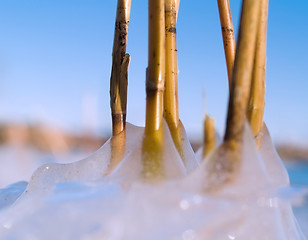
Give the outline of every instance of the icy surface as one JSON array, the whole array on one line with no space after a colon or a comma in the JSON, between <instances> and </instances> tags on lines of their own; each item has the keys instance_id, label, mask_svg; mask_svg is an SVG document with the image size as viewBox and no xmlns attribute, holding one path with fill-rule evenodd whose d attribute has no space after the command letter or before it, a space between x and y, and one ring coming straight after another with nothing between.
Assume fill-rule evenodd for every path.
<instances>
[{"instance_id":1,"label":"icy surface","mask_svg":"<svg viewBox=\"0 0 308 240\"><path fill-rule=\"evenodd\" d=\"M0 145L0 167L0 189L14 182L21 181L29 181L33 173L37 168L43 164L47 163L60 162L67 163L75 161L80 158L83 153L79 152L69 152L57 155L42 152L29 146L11 145Z\"/></svg>"},{"instance_id":2,"label":"icy surface","mask_svg":"<svg viewBox=\"0 0 308 240\"><path fill-rule=\"evenodd\" d=\"M143 167L142 154L143 139L144 133L144 129L140 127L136 127L132 125L129 125L126 130L126 143L124 157L120 163L108 178L113 179L113 181L122 182L126 184L133 181L140 181L142 178ZM184 176L198 166L197 160L195 159L194 154L188 141L184 129L183 132L184 136L183 140L183 144L185 147L184 155L187 160L185 163L181 158L174 144L166 123L164 121L163 128L164 136L163 143L164 141L163 158L163 168L164 174L167 179L178 179Z\"/></svg>"},{"instance_id":3,"label":"icy surface","mask_svg":"<svg viewBox=\"0 0 308 240\"><path fill-rule=\"evenodd\" d=\"M180 122L180 127L182 138L183 153L183 157L185 162L185 165L188 173L192 172L195 168L199 166L199 162L200 163L196 157L195 153L194 153L188 138L184 127L181 121Z\"/></svg>"},{"instance_id":4,"label":"icy surface","mask_svg":"<svg viewBox=\"0 0 308 240\"><path fill-rule=\"evenodd\" d=\"M4 208L13 204L20 196L25 190L27 186L27 182L17 182L15 183L10 185L3 189L0 189L0 210Z\"/></svg>"},{"instance_id":5,"label":"icy surface","mask_svg":"<svg viewBox=\"0 0 308 240\"><path fill-rule=\"evenodd\" d=\"M0 195L10 196L6 202L0 197L0 206L3 206L0 215L0 239L9 240L46 240L74 240L79 239L86 240L107 239L114 240L123 239L127 240L162 239L170 240L239 239L247 240L262 239L275 240L292 239L305 239L293 215L290 199L286 198L284 193L289 187L289 179L271 143L268 133L264 128L264 142L259 152L256 148L248 127L245 132L245 143L242 162L232 181L226 183L215 191L209 192L204 190L207 183L207 161L203 161L201 166L190 172L185 166L172 143L170 134L165 126L164 140L166 145L164 156L167 180L153 185L142 182L142 173L141 145L143 137L143 129L129 125L126 134L127 142L122 160L108 176L108 170L111 166L112 140L108 141L101 149L85 160L65 165L51 164L43 166L35 172L25 192L26 183L20 183L1 190ZM208 158L216 156L214 151Z\"/></svg>"}]
</instances>

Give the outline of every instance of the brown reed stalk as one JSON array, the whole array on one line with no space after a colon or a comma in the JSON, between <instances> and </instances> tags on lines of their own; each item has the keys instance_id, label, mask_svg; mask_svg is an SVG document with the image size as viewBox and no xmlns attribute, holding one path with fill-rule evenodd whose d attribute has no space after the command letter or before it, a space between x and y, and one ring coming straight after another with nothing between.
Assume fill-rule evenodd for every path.
<instances>
[{"instance_id":1,"label":"brown reed stalk","mask_svg":"<svg viewBox=\"0 0 308 240\"><path fill-rule=\"evenodd\" d=\"M125 134L126 116L127 94L128 72L128 68L130 60L130 56L126 52L128 29L130 13L131 0L118 0L115 27L114 40L112 58L113 58L111 75L110 82L110 102L112 114L112 131L113 137L110 142L111 146L111 156L109 166L106 175L110 174L121 161L123 157L125 149Z\"/></svg>"},{"instance_id":2,"label":"brown reed stalk","mask_svg":"<svg viewBox=\"0 0 308 240\"><path fill-rule=\"evenodd\" d=\"M143 144L143 174L146 179L150 179L164 176L162 158L163 150L163 134L162 130L163 110L164 89L165 79L165 7L164 0L149 0L149 39L148 60L148 64L146 80L146 115L145 134Z\"/></svg>"},{"instance_id":3,"label":"brown reed stalk","mask_svg":"<svg viewBox=\"0 0 308 240\"><path fill-rule=\"evenodd\" d=\"M256 47L252 80L252 84L251 89L247 115L253 134L257 140L258 148L260 145L260 139L258 136L260 132L263 125L263 121L265 102L265 84L266 62L266 40L267 30L268 8L268 0L260 0L261 4L259 24L257 35Z\"/></svg>"},{"instance_id":4,"label":"brown reed stalk","mask_svg":"<svg viewBox=\"0 0 308 240\"><path fill-rule=\"evenodd\" d=\"M163 110L164 85L165 83L165 33L164 0L149 0L149 42L148 59L148 63L146 85L146 93L147 97L146 101L146 124L145 129L146 133L152 133L159 130L162 126Z\"/></svg>"},{"instance_id":5,"label":"brown reed stalk","mask_svg":"<svg viewBox=\"0 0 308 240\"><path fill-rule=\"evenodd\" d=\"M256 43L256 36L258 28L259 11L260 7L260 1L250 0L243 0L238 42L231 84L231 88L228 111L227 124L224 139L225 142L232 142L232 145L239 147L242 143L243 134L249 97L251 84L251 79L253 67Z\"/></svg>"},{"instance_id":6,"label":"brown reed stalk","mask_svg":"<svg viewBox=\"0 0 308 240\"><path fill-rule=\"evenodd\" d=\"M173 141L180 155L185 163L185 159L183 159L182 139L181 132L179 128L179 118L178 95L178 76L177 57L176 34L176 26L178 9L179 5L179 1L175 0L165 0L165 23L166 61L166 77L165 82L164 105L164 117L167 123L173 139Z\"/></svg>"},{"instance_id":7,"label":"brown reed stalk","mask_svg":"<svg viewBox=\"0 0 308 240\"><path fill-rule=\"evenodd\" d=\"M250 90L256 43L256 36L258 28L258 24L260 9L260 1L252 0L243 0L238 40L231 83L231 89L229 101L227 123L223 144L219 147L207 164L206 172L208 172L207 179L208 183L204 186L206 191L213 191L226 182L232 181L236 175L235 172L240 169L240 165L242 157L243 136Z\"/></svg>"},{"instance_id":8,"label":"brown reed stalk","mask_svg":"<svg viewBox=\"0 0 308 240\"><path fill-rule=\"evenodd\" d=\"M236 48L234 35L234 31L232 22L232 18L230 8L229 0L217 0L220 18L222 34L224 47L226 62L228 75L229 85L229 89L231 89L231 81L234 62Z\"/></svg>"},{"instance_id":9,"label":"brown reed stalk","mask_svg":"<svg viewBox=\"0 0 308 240\"><path fill-rule=\"evenodd\" d=\"M203 146L202 159L204 159L215 149L216 145L216 137L215 124L215 120L207 115L206 114L204 121L204 125L203 142Z\"/></svg>"},{"instance_id":10,"label":"brown reed stalk","mask_svg":"<svg viewBox=\"0 0 308 240\"><path fill-rule=\"evenodd\" d=\"M128 72L128 68L130 60L130 56L126 52L127 41L129 21L130 14L131 0L118 0L117 6L117 10L115 28L114 40L112 58L112 67L110 83L110 102L112 114L112 128L113 136L117 135L125 129L126 119L127 92Z\"/></svg>"},{"instance_id":11,"label":"brown reed stalk","mask_svg":"<svg viewBox=\"0 0 308 240\"><path fill-rule=\"evenodd\" d=\"M171 125L175 128L177 128L179 123L178 96L178 84L177 71L178 73L177 64L177 59L176 36L176 19L177 13L176 4L176 0L165 0L165 32L166 38L165 36L166 64L166 70L164 102L164 117L169 125Z\"/></svg>"}]
</instances>

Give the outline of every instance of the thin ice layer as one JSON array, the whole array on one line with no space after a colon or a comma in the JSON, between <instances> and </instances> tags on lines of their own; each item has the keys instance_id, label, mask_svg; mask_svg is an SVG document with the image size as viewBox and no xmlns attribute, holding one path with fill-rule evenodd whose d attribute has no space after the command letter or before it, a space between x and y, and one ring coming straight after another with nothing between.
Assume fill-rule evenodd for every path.
<instances>
[{"instance_id":1,"label":"thin ice layer","mask_svg":"<svg viewBox=\"0 0 308 240\"><path fill-rule=\"evenodd\" d=\"M227 237L230 232L233 239L239 239L305 239L297 223L292 211L291 204L279 198L277 193L278 187L289 186L289 180L281 161L275 151L266 128L264 128L263 141L260 152L257 150L255 142L248 124L246 124L244 135L244 142L241 166L230 178L231 180L223 184L217 185L217 189L207 192L211 185L215 183L214 174L208 172L207 164L211 161L210 158L215 158L217 153L216 149L201 165L193 174L189 176L183 181L185 186L193 192L204 192L207 196L211 196L220 200L225 200L230 206L227 214L220 212L225 217L216 224L208 225L202 230L204 237L212 239L223 239L223 236ZM259 232L259 234L250 237L250 232ZM208 235L212 231L217 232L217 235ZM217 175L217 183L221 180L219 175ZM222 209L217 207L217 215ZM227 227L222 229L222 225Z\"/></svg>"},{"instance_id":2,"label":"thin ice layer","mask_svg":"<svg viewBox=\"0 0 308 240\"><path fill-rule=\"evenodd\" d=\"M48 190L48 194L44 194L37 198L32 194L27 194L0 216L0 239L9 240L32 239L61 240L92 239L90 240L102 239L121 240L166 239L170 240L183 239L203 240L208 239L241 239L245 240L264 239L274 240L289 239L305 239L297 225L290 207L290 203L279 198L277 191L277 186L287 185L282 169L277 169L275 177L271 175L269 169L279 165L271 164L269 168L262 157L269 157L264 151L262 156L257 150L252 136L248 127L245 128L245 143L242 163L233 181L222 186L214 192L209 193L204 191L204 187L207 183L206 161L197 169L187 176L158 184L146 184L138 180L140 170L126 175L123 169L136 166L129 165L129 157L115 168L113 177L105 178L99 175L100 171L94 167L86 169L78 169L86 165L75 165L71 173L74 181L69 183L68 178L60 181L47 178L45 182L41 182L38 188L28 188L29 192L43 193ZM179 159L178 155L172 155L176 149L172 147L168 155L176 159L169 159L170 163ZM136 140L132 146L142 140L142 134L138 135L137 129L133 129ZM130 153L130 157L135 156L136 147ZM121 172L125 178L118 180L117 173L119 177ZM124 181L133 180L130 184L123 184ZM172 163L165 166L173 169ZM98 180L93 180L92 176L98 176ZM281 161L278 157L271 161ZM51 182L55 183L51 189ZM138 159L134 164L138 165ZM72 176L65 172L66 176ZM283 180L281 184L276 183Z\"/></svg>"},{"instance_id":3,"label":"thin ice layer","mask_svg":"<svg viewBox=\"0 0 308 240\"><path fill-rule=\"evenodd\" d=\"M199 166L199 163L193 150L190 143L188 138L184 127L181 121L180 120L179 126L181 133L181 138L183 149L183 157L184 163L186 167L187 171L187 173L191 173L194 170Z\"/></svg>"},{"instance_id":4,"label":"thin ice layer","mask_svg":"<svg viewBox=\"0 0 308 240\"><path fill-rule=\"evenodd\" d=\"M142 170L143 166L142 157L142 148L144 128L134 126L128 123L126 129L126 133L122 133L110 139L97 151L87 158L83 160L68 164L46 164L40 167L32 176L25 195L31 194L33 192L37 192L41 195L48 194L57 183L69 181L85 181L98 180L106 177L111 181L121 182L126 184L134 181L138 181L142 179ZM163 156L164 168L167 179L173 179L182 177L186 175L187 171L192 171L197 165L194 155L186 136L184 135L183 140L185 148L184 153L188 160L188 170L181 159L173 143L171 135L165 122L163 126L164 132L164 145ZM122 149L118 148L115 143L120 143L122 138L126 138ZM116 158L121 158L117 165L113 164ZM121 149L121 154L118 153ZM112 164L112 171L110 171Z\"/></svg>"},{"instance_id":5,"label":"thin ice layer","mask_svg":"<svg viewBox=\"0 0 308 240\"><path fill-rule=\"evenodd\" d=\"M183 130L183 145L185 148L184 152L184 156L187 158L186 165L181 158L174 144L170 133L167 125L164 121L163 126L163 131L164 137L163 142L164 144L162 152L162 157L163 169L164 175L166 179L177 179L181 178L198 166L194 154L188 141L185 133ZM132 133L127 132L126 142L130 142L134 141L134 146L129 154L125 154L123 159L111 174L108 178L118 182L120 181L126 184L135 181L139 181L143 179L143 167L144 167L142 150L143 144L143 128L140 134L140 138L137 142L132 139L132 135L136 134L134 130Z\"/></svg>"},{"instance_id":6,"label":"thin ice layer","mask_svg":"<svg viewBox=\"0 0 308 240\"><path fill-rule=\"evenodd\" d=\"M29 181L34 171L43 164L47 163L58 162L68 163L69 162L76 161L76 159L80 159L84 154L83 152L72 151L59 154L43 152L30 146L24 145L19 145L5 144L0 146L0 167L0 187L2 188L14 182L21 181Z\"/></svg>"},{"instance_id":7,"label":"thin ice layer","mask_svg":"<svg viewBox=\"0 0 308 240\"><path fill-rule=\"evenodd\" d=\"M17 182L6 187L7 188L0 189L0 210L9 206L13 204L20 196L25 190L27 186L27 182L23 181L19 182Z\"/></svg>"},{"instance_id":8,"label":"thin ice layer","mask_svg":"<svg viewBox=\"0 0 308 240\"><path fill-rule=\"evenodd\" d=\"M288 185L290 184L290 182L288 174L273 144L267 127L265 123L264 123L260 134L262 138L261 144L260 145L260 149L259 153L263 160L266 167L268 174L273 177L271 177L271 183L274 185L278 187Z\"/></svg>"}]
</instances>

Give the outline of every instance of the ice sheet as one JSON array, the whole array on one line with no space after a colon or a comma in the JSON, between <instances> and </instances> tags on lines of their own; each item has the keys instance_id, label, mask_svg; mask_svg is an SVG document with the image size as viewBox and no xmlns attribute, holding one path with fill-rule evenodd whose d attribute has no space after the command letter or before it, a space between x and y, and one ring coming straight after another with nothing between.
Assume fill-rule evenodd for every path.
<instances>
[{"instance_id":1,"label":"ice sheet","mask_svg":"<svg viewBox=\"0 0 308 240\"><path fill-rule=\"evenodd\" d=\"M215 191L207 192L205 187L208 183L207 161L203 161L201 165L189 174L172 143L168 128L163 129L166 146L164 154L166 177L166 181L153 184L143 182L141 173L142 163L140 155L143 129L129 125L125 136L127 140L122 161L115 167L110 175L106 176L111 163L111 141L107 142L102 148L85 160L66 165L49 164L42 167L34 174L27 189L17 201L12 200L0 211L0 239L9 240L35 239L84 240L107 239L114 240L123 239L127 240L162 239L170 240L239 239L247 240L262 239L276 240L291 239L305 239L293 215L290 200L282 196L280 189L288 187L288 178L279 158L271 144L269 136L264 129L265 136L261 151L257 150L248 126L246 126L241 164L232 181L226 183ZM215 157L215 150L209 157ZM20 195L20 189L15 197Z\"/></svg>"}]
</instances>

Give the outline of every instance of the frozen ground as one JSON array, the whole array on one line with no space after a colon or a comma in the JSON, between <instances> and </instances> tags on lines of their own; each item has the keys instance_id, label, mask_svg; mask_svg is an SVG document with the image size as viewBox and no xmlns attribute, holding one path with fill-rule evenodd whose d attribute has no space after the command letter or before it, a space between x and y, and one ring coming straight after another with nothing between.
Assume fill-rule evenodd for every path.
<instances>
[{"instance_id":1,"label":"frozen ground","mask_svg":"<svg viewBox=\"0 0 308 240\"><path fill-rule=\"evenodd\" d=\"M127 141L123 161L114 169L113 173L107 176L108 168L111 164L111 141L107 142L102 148L85 160L63 165L53 163L45 165L37 170L29 181L27 177L30 171L37 166L38 161L34 161L26 174L20 177L19 158L10 157L12 149L2 148L4 159L1 164L3 173L7 170L2 187L10 176L12 182L23 179L30 182L19 182L0 189L0 239L15 240L57 239L61 240L130 239L135 240L140 239L181 239L186 240L209 239L278 239L305 239L294 217L291 204L295 205L295 212L302 228L307 235L308 218L307 181L297 187L289 186L289 179L284 167L275 152L269 137L264 129L265 138L260 152L255 149L250 132L246 130L242 164L233 181L228 183L211 192L204 191L209 180L207 169L207 160L203 161L200 166L193 170L195 159L187 159L191 163L184 166L172 143L170 135L165 129L165 143L166 149L163 154L165 161L164 167L166 180L151 184L142 182L142 163L141 152L143 129L129 125L127 133ZM32 151L28 159L39 159L44 156ZM186 156L192 158L191 150L187 145Z\"/></svg>"}]
</instances>

